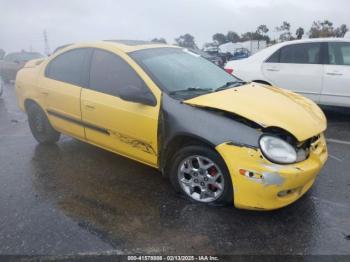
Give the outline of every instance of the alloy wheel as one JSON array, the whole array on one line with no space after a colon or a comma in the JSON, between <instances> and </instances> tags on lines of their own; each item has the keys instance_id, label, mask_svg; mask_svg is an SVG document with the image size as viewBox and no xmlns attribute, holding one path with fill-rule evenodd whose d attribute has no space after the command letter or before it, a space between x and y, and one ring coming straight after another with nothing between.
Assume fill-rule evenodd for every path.
<instances>
[{"instance_id":1,"label":"alloy wheel","mask_svg":"<svg viewBox=\"0 0 350 262\"><path fill-rule=\"evenodd\" d=\"M206 157L198 155L194 155L186 158L180 163L178 170L178 181L183 190L188 196L197 201L209 203L214 201L220 197L223 193L224 189L224 178L223 174L217 164L213 161Z\"/></svg>"}]
</instances>

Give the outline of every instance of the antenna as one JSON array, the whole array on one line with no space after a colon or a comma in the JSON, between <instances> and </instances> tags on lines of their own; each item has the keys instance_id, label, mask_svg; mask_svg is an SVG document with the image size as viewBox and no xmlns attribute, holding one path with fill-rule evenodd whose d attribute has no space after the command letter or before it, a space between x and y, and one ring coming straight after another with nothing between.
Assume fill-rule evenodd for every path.
<instances>
[{"instance_id":1,"label":"antenna","mask_svg":"<svg viewBox=\"0 0 350 262\"><path fill-rule=\"evenodd\" d=\"M50 49L48 41L47 31L45 30L43 31L44 41L45 49L44 53L48 56L49 56L51 52Z\"/></svg>"}]
</instances>

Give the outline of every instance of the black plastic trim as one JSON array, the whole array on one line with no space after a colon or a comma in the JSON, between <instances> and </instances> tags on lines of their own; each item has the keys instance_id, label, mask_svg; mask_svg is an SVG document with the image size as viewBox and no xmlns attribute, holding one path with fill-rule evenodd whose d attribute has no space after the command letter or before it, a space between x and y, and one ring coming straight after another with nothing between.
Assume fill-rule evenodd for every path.
<instances>
[{"instance_id":1,"label":"black plastic trim","mask_svg":"<svg viewBox=\"0 0 350 262\"><path fill-rule=\"evenodd\" d=\"M86 128L88 128L101 133L108 135L110 135L110 134L107 129L105 129L89 123L76 119L51 110L47 110L47 112L48 114L70 122L75 124L80 125Z\"/></svg>"}]
</instances>

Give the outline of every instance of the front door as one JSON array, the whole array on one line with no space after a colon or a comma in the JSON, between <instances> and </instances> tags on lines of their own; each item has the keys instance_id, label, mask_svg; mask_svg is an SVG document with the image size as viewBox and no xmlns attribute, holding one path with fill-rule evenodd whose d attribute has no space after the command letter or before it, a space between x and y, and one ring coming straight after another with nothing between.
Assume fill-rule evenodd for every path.
<instances>
[{"instance_id":1,"label":"front door","mask_svg":"<svg viewBox=\"0 0 350 262\"><path fill-rule=\"evenodd\" d=\"M82 89L82 117L85 127L86 139L95 144L129 157L153 166L157 166L157 156L158 152L157 137L159 106L159 100L156 106L150 106L123 100L119 97L119 90L134 87L139 88L142 93L146 89L150 91L145 83L128 62L115 53L99 49L95 49L92 57L90 69L90 77L89 88Z\"/></svg>"}]
</instances>

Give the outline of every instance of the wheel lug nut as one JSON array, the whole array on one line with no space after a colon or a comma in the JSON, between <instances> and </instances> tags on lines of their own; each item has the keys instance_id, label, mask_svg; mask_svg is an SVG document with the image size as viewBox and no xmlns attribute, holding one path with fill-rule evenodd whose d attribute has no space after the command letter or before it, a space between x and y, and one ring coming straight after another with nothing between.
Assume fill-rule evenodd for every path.
<instances>
[{"instance_id":1,"label":"wheel lug nut","mask_svg":"<svg viewBox=\"0 0 350 262\"><path fill-rule=\"evenodd\" d=\"M203 182L201 182L200 185L203 186L206 184Z\"/></svg>"}]
</instances>

